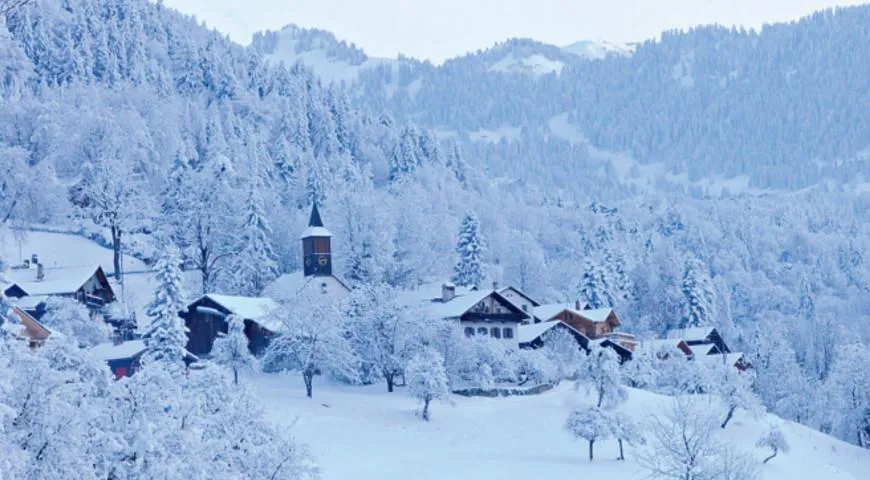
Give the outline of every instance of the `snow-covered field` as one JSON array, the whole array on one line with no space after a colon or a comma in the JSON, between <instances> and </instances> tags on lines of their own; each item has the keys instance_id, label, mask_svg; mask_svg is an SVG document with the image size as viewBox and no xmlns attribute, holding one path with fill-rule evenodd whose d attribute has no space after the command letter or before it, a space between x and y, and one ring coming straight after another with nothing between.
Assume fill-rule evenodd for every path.
<instances>
[{"instance_id":1,"label":"snow-covered field","mask_svg":"<svg viewBox=\"0 0 870 480\"><path fill-rule=\"evenodd\" d=\"M306 399L301 377L290 375L263 375L247 379L266 406L272 418L290 428L299 441L309 444L326 480L349 479L371 479L384 480L470 478L481 480L499 480L545 478L550 480L588 478L641 479L647 476L634 461L635 449L627 447L625 462L616 461L617 449L615 441L606 441L596 446L596 461L588 462L586 442L577 442L561 428L572 404L580 396L568 382L539 396L500 398L468 398L452 396L452 404L434 403L430 424L415 416L416 403L402 388L389 395L383 385L359 387L332 385L321 379L316 380L313 399ZM778 425L786 435L792 449L759 468L764 480L865 480L870 477L870 451L863 450L812 430L771 416L754 419L739 413L726 430L716 432L720 439L752 454L760 463L768 451L755 448L755 442L771 424ZM632 389L625 410L639 423L669 405L670 398Z\"/></svg>"}]
</instances>

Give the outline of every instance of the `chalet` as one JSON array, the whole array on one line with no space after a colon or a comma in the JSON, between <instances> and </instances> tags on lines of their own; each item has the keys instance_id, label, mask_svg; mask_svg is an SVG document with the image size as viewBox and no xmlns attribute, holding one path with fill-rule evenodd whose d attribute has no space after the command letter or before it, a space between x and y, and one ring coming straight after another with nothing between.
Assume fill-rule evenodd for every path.
<instances>
[{"instance_id":1,"label":"chalet","mask_svg":"<svg viewBox=\"0 0 870 480\"><path fill-rule=\"evenodd\" d=\"M535 322L545 322L559 320L569 325L586 336L591 340L608 340L626 350L633 351L637 345L633 335L616 331L622 324L612 308L603 308L593 309L580 302L576 302L572 304L563 304L565 303L541 305L534 309Z\"/></svg>"},{"instance_id":2,"label":"chalet","mask_svg":"<svg viewBox=\"0 0 870 480\"><path fill-rule=\"evenodd\" d=\"M693 351L699 355L705 355L726 354L731 352L731 351L715 327L696 327L694 328L680 329L667 332L667 338L674 340L683 340Z\"/></svg>"},{"instance_id":3,"label":"chalet","mask_svg":"<svg viewBox=\"0 0 870 480\"><path fill-rule=\"evenodd\" d=\"M249 342L249 348L254 355L263 354L270 338L281 330L282 325L271 316L280 307L276 302L268 298L230 296L226 295L208 294L188 305L187 309L179 314L185 321L188 332L187 350L195 356L204 356L210 354L215 340L219 335L228 333L227 316L234 315L244 320L244 330Z\"/></svg>"},{"instance_id":4,"label":"chalet","mask_svg":"<svg viewBox=\"0 0 870 480\"><path fill-rule=\"evenodd\" d=\"M502 296L520 308L524 313L532 314L535 308L541 306L538 302L517 288L510 286L499 289L494 284L494 289L497 289Z\"/></svg>"},{"instance_id":5,"label":"chalet","mask_svg":"<svg viewBox=\"0 0 870 480\"><path fill-rule=\"evenodd\" d=\"M121 343L105 343L94 346L90 351L92 356L97 359L106 362L114 375L116 379L132 376L140 367L140 362L141 358L147 350L144 340L132 340Z\"/></svg>"},{"instance_id":6,"label":"chalet","mask_svg":"<svg viewBox=\"0 0 870 480\"><path fill-rule=\"evenodd\" d=\"M517 332L520 325L529 322L531 316L506 298L498 290L477 290L472 288L458 287L450 283L445 283L440 285L440 293L436 285L428 285L412 292L407 292L399 298L408 307L419 310L421 314L430 319L441 319L457 322L467 337L486 336L501 340L513 346L518 346Z\"/></svg>"},{"instance_id":7,"label":"chalet","mask_svg":"<svg viewBox=\"0 0 870 480\"><path fill-rule=\"evenodd\" d=\"M9 276L12 282L4 286L4 293L7 297L19 299L19 304L23 305L26 310L37 319L44 313L44 302L50 297L56 296L72 298L82 303L94 311L98 310L115 300L115 294L104 271L100 266L84 267L44 268L42 264L37 264L35 274L32 268L11 270Z\"/></svg>"}]
</instances>

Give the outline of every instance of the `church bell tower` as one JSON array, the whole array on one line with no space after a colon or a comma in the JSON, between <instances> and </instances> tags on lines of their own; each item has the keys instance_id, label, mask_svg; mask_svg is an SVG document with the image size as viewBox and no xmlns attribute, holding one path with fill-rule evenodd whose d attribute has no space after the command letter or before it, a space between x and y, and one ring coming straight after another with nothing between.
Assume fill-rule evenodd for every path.
<instances>
[{"instance_id":1,"label":"church bell tower","mask_svg":"<svg viewBox=\"0 0 870 480\"><path fill-rule=\"evenodd\" d=\"M303 251L304 273L305 277L312 276L332 276L331 243L332 233L324 227L316 202L314 202L311 213L308 226L301 236Z\"/></svg>"}]
</instances>

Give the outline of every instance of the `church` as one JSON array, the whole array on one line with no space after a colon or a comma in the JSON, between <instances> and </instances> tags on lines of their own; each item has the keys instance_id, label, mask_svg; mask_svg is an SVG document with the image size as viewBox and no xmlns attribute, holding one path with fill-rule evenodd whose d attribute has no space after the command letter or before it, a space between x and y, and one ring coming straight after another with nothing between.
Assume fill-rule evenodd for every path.
<instances>
[{"instance_id":1,"label":"church","mask_svg":"<svg viewBox=\"0 0 870 480\"><path fill-rule=\"evenodd\" d=\"M215 339L228 332L227 316L234 315L243 319L245 326L244 331L249 341L249 348L256 356L263 353L271 337L282 332L283 324L275 319L273 314L279 306L278 299L292 302L294 298L314 294L324 295L339 303L350 294L350 290L345 283L333 274L332 234L324 225L316 204L313 204L308 225L301 235L303 270L281 276L265 288L260 297L246 297L216 294L206 294L190 304L180 315L188 329L188 351L198 356L208 356L211 352Z\"/></svg>"}]
</instances>

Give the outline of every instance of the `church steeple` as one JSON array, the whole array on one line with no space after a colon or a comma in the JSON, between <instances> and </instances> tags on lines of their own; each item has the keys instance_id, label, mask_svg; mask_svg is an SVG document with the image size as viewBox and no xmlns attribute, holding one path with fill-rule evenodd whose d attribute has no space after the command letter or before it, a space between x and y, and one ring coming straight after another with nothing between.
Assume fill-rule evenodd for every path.
<instances>
[{"instance_id":1,"label":"church steeple","mask_svg":"<svg viewBox=\"0 0 870 480\"><path fill-rule=\"evenodd\" d=\"M325 228L316 203L313 203L308 226L301 236L303 248L304 276L327 276L332 275L331 250L331 232Z\"/></svg>"}]
</instances>

